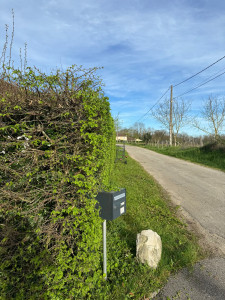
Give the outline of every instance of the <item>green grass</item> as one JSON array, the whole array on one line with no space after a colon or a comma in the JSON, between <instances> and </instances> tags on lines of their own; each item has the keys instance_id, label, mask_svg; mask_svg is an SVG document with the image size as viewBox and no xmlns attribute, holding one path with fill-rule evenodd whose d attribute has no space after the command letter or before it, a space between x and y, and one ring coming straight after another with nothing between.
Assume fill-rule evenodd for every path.
<instances>
[{"instance_id":1,"label":"green grass","mask_svg":"<svg viewBox=\"0 0 225 300\"><path fill-rule=\"evenodd\" d=\"M220 170L225 171L225 146L221 144L212 143L203 147L197 147L187 148L185 149L181 147L168 147L160 148L152 146L146 145L142 145L140 146L148 149L153 150L159 153L179 158L210 167L212 167Z\"/></svg>"},{"instance_id":2,"label":"green grass","mask_svg":"<svg viewBox=\"0 0 225 300\"><path fill-rule=\"evenodd\" d=\"M127 213L113 221L107 221L107 238L108 260L108 280L98 289L93 297L96 299L124 300L125 299L144 299L144 297L148 297L150 293L159 289L163 285L170 274L184 267L193 265L198 260L204 256L198 245L195 237L187 231L186 226L176 216L176 209L171 206L167 195L151 176L150 177L142 167L132 159L128 157L126 165L120 161L116 163L113 178L113 183L118 186L127 190ZM157 269L154 270L145 265L139 264L135 258L136 246L136 235L145 229L151 229L157 232L161 236L163 248L161 261Z\"/></svg>"}]
</instances>

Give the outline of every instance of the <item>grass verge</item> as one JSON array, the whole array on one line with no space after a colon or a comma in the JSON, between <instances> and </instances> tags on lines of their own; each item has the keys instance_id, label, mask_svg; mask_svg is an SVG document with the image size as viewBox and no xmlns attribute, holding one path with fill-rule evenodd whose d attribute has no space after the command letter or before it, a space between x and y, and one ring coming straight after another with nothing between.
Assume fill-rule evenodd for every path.
<instances>
[{"instance_id":1,"label":"grass verge","mask_svg":"<svg viewBox=\"0 0 225 300\"><path fill-rule=\"evenodd\" d=\"M185 148L179 147L167 147L161 148L153 146L147 145L137 145L157 152L163 154L179 158L196 163L210 167L212 167L220 170L225 171L225 146L218 144L214 143L201 147L194 147L183 149Z\"/></svg>"},{"instance_id":2,"label":"grass verge","mask_svg":"<svg viewBox=\"0 0 225 300\"><path fill-rule=\"evenodd\" d=\"M204 256L198 245L197 240L191 233L187 231L185 224L176 217L176 209L171 206L167 195L161 187L147 173L139 164L129 157L127 157L127 164L120 162L116 163L113 181L116 186L127 188L127 213L113 221L107 221L107 238L108 260L108 279L96 292L95 299L125 300L123 299L146 299L150 293L160 289L170 274L184 267L193 265L198 260ZM153 270L147 266L138 263L135 258L136 246L136 234L145 229L151 229L157 232L161 236L163 248L161 261L157 269Z\"/></svg>"}]
</instances>

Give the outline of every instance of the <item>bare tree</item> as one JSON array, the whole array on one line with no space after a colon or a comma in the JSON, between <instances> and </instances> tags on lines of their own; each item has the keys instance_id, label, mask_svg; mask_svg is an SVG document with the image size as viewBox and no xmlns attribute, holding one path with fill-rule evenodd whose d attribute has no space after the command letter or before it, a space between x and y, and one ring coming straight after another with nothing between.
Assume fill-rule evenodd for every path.
<instances>
[{"instance_id":1,"label":"bare tree","mask_svg":"<svg viewBox=\"0 0 225 300\"><path fill-rule=\"evenodd\" d=\"M189 120L188 112L190 111L191 103L189 102L187 102L182 99L178 100L179 101L174 100L173 105L173 129L175 145L176 146L177 137L179 133L181 128L188 124L190 119Z\"/></svg>"},{"instance_id":2,"label":"bare tree","mask_svg":"<svg viewBox=\"0 0 225 300\"><path fill-rule=\"evenodd\" d=\"M179 133L181 128L185 126L189 121L188 114L189 111L191 106L190 102L187 102L182 99L174 99L173 101L172 114L173 118L172 123L172 128L174 139L174 143L176 147L177 141L177 137ZM169 129L170 121L170 101L166 98L153 113L153 116L162 124L164 128Z\"/></svg>"},{"instance_id":3,"label":"bare tree","mask_svg":"<svg viewBox=\"0 0 225 300\"><path fill-rule=\"evenodd\" d=\"M218 139L221 134L221 130L222 131L224 127L225 117L225 99L218 99L217 97L213 96L209 96L208 100L205 102L203 108L201 112L201 116L206 122L206 124L200 124L197 118L194 122L194 126L207 134L213 134L215 140L219 140Z\"/></svg>"},{"instance_id":4,"label":"bare tree","mask_svg":"<svg viewBox=\"0 0 225 300\"><path fill-rule=\"evenodd\" d=\"M134 132L136 133L136 137L138 138L142 138L142 137L145 132L145 124L141 122L135 122L133 126Z\"/></svg>"},{"instance_id":5,"label":"bare tree","mask_svg":"<svg viewBox=\"0 0 225 300\"><path fill-rule=\"evenodd\" d=\"M119 132L122 127L121 124L122 126L122 122L119 117L119 112L116 117L115 115L114 119L113 117L114 123L116 134L117 137L119 133Z\"/></svg>"}]
</instances>

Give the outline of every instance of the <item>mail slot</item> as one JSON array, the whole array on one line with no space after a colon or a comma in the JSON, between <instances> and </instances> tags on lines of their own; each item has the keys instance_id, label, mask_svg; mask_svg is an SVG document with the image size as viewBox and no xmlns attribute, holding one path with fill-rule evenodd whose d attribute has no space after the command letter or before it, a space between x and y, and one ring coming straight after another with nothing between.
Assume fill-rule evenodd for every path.
<instances>
[{"instance_id":1,"label":"mail slot","mask_svg":"<svg viewBox=\"0 0 225 300\"><path fill-rule=\"evenodd\" d=\"M98 200L100 208L100 217L105 220L113 220L115 219L126 212L126 189L124 188L119 191L113 192L115 191L109 192L104 192L106 191L99 192L96 198Z\"/></svg>"}]
</instances>

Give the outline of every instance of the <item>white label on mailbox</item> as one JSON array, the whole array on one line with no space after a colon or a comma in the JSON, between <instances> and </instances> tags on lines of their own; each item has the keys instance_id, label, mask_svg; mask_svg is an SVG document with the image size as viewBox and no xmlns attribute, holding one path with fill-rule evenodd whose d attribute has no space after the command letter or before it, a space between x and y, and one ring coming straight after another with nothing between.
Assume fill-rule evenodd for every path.
<instances>
[{"instance_id":1,"label":"white label on mailbox","mask_svg":"<svg viewBox=\"0 0 225 300\"><path fill-rule=\"evenodd\" d=\"M115 201L120 199L124 197L125 197L125 193L121 194L117 196L114 197L114 199Z\"/></svg>"},{"instance_id":2,"label":"white label on mailbox","mask_svg":"<svg viewBox=\"0 0 225 300\"><path fill-rule=\"evenodd\" d=\"M124 213L125 209L124 211L124 207L121 207L120 210L120 214Z\"/></svg>"},{"instance_id":3,"label":"white label on mailbox","mask_svg":"<svg viewBox=\"0 0 225 300\"><path fill-rule=\"evenodd\" d=\"M125 205L125 202L121 202L120 205L123 206Z\"/></svg>"}]
</instances>

